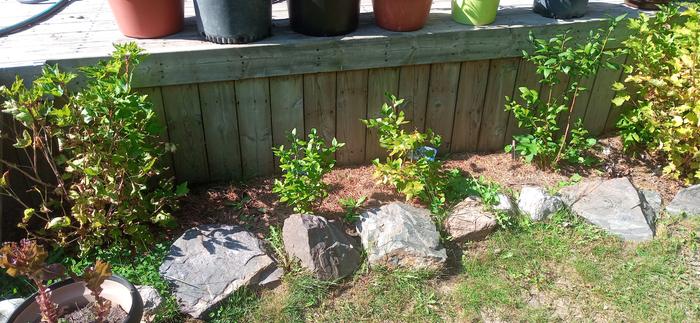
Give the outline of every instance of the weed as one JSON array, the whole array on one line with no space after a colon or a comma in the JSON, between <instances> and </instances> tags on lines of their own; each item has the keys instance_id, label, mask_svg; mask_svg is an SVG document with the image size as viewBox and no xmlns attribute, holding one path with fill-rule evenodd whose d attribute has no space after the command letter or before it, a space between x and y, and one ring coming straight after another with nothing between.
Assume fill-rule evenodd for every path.
<instances>
[{"instance_id":1,"label":"weed","mask_svg":"<svg viewBox=\"0 0 700 323\"><path fill-rule=\"evenodd\" d=\"M348 223L354 223L359 217L359 210L366 201L367 196L361 196L358 200L351 197L339 198L338 202L345 212L344 217L344 221Z\"/></svg>"}]
</instances>

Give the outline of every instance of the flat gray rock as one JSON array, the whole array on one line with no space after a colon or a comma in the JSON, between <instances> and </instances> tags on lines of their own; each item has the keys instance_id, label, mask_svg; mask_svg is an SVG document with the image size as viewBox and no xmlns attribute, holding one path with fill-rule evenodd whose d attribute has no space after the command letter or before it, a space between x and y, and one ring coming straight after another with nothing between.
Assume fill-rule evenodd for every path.
<instances>
[{"instance_id":1,"label":"flat gray rock","mask_svg":"<svg viewBox=\"0 0 700 323\"><path fill-rule=\"evenodd\" d=\"M652 207L627 178L614 178L616 179L586 181L573 186L562 189L560 193L573 212L587 220L591 223L625 240L640 241L653 239L655 215Z\"/></svg>"},{"instance_id":2,"label":"flat gray rock","mask_svg":"<svg viewBox=\"0 0 700 323\"><path fill-rule=\"evenodd\" d=\"M429 211L401 203L392 203L375 209L362 213L356 225L357 229L371 265L380 265L395 268L399 267L413 269L437 269L443 266L447 258L446 251L440 244L440 237L435 225L431 220Z\"/></svg>"},{"instance_id":3,"label":"flat gray rock","mask_svg":"<svg viewBox=\"0 0 700 323\"><path fill-rule=\"evenodd\" d=\"M202 225L188 230L174 242L164 262L160 268L160 273L173 287L173 294L177 298L181 311L199 319L221 301L240 288L246 286L257 287L258 283L276 269L275 263L266 253L261 241L251 233L238 226L224 225Z\"/></svg>"},{"instance_id":4,"label":"flat gray rock","mask_svg":"<svg viewBox=\"0 0 700 323\"><path fill-rule=\"evenodd\" d=\"M563 206L563 204L559 197L549 195L543 188L534 186L524 186L521 190L518 201L518 209L523 213L528 216L534 221L539 221L547 219L552 214L560 210Z\"/></svg>"},{"instance_id":5,"label":"flat gray rock","mask_svg":"<svg viewBox=\"0 0 700 323\"><path fill-rule=\"evenodd\" d=\"M498 193L498 204L493 207L494 210L505 212L507 214L512 216L516 215L517 211L517 209L514 205L510 198L506 195L502 193Z\"/></svg>"},{"instance_id":6,"label":"flat gray rock","mask_svg":"<svg viewBox=\"0 0 700 323\"><path fill-rule=\"evenodd\" d=\"M666 212L674 215L685 214L689 216L700 216L700 183L680 190L671 202L666 208Z\"/></svg>"},{"instance_id":7,"label":"flat gray rock","mask_svg":"<svg viewBox=\"0 0 700 323\"><path fill-rule=\"evenodd\" d=\"M345 277L352 274L359 266L361 262L361 253L355 241L345 233L341 226L322 217L305 214L293 214L284 221L283 232L283 238L285 250L290 257L299 259L301 265L310 271L318 278L324 280L333 280Z\"/></svg>"},{"instance_id":8,"label":"flat gray rock","mask_svg":"<svg viewBox=\"0 0 700 323\"><path fill-rule=\"evenodd\" d=\"M485 211L480 198L476 197L468 197L456 205L445 220L444 225L446 231L456 242L471 241L477 241L485 239L496 227L497 223L494 215L489 212Z\"/></svg>"},{"instance_id":9,"label":"flat gray rock","mask_svg":"<svg viewBox=\"0 0 700 323\"><path fill-rule=\"evenodd\" d=\"M15 298L13 299L9 299L0 301L0 323L6 323L14 311L20 306L24 299L20 298Z\"/></svg>"},{"instance_id":10,"label":"flat gray rock","mask_svg":"<svg viewBox=\"0 0 700 323\"><path fill-rule=\"evenodd\" d=\"M143 316L140 322L153 322L159 308L162 302L162 298L159 293L156 289L150 286L144 285L136 286L136 287L142 299L143 305Z\"/></svg>"},{"instance_id":11,"label":"flat gray rock","mask_svg":"<svg viewBox=\"0 0 700 323\"><path fill-rule=\"evenodd\" d=\"M655 216L659 216L658 215L661 210L662 204L662 198L660 194L658 192L650 190L640 190L641 195L646 201L654 212Z\"/></svg>"}]
</instances>

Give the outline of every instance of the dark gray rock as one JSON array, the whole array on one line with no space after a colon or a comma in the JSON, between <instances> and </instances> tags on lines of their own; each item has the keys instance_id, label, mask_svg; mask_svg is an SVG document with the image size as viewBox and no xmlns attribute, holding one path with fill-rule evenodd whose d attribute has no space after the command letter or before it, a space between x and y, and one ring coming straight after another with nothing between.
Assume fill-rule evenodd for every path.
<instances>
[{"instance_id":1,"label":"dark gray rock","mask_svg":"<svg viewBox=\"0 0 700 323\"><path fill-rule=\"evenodd\" d=\"M322 217L305 214L293 214L284 221L283 232L283 239L286 252L292 258L299 259L301 265L314 274L317 278L325 280L333 280L351 275L359 266L361 262L361 253L356 242L346 234L341 226Z\"/></svg>"},{"instance_id":2,"label":"dark gray rock","mask_svg":"<svg viewBox=\"0 0 700 323\"><path fill-rule=\"evenodd\" d=\"M160 268L160 273L173 287L173 293L179 303L181 311L199 319L221 301L240 288L246 286L257 287L258 283L271 274L276 268L275 263L266 253L261 241L251 233L238 226L222 225L203 225L188 230L174 242L164 262Z\"/></svg>"},{"instance_id":3,"label":"dark gray rock","mask_svg":"<svg viewBox=\"0 0 700 323\"><path fill-rule=\"evenodd\" d=\"M652 207L627 178L617 178L608 180L597 180L587 181L562 189L560 193L563 199L573 212L599 227L626 240L641 241L652 239L654 235L654 229L655 215Z\"/></svg>"},{"instance_id":4,"label":"dark gray rock","mask_svg":"<svg viewBox=\"0 0 700 323\"><path fill-rule=\"evenodd\" d=\"M162 298L159 293L156 289L150 286L143 285L141 286L136 286L137 289L142 299L143 305L143 316L140 322L153 322L162 302Z\"/></svg>"},{"instance_id":5,"label":"dark gray rock","mask_svg":"<svg viewBox=\"0 0 700 323\"><path fill-rule=\"evenodd\" d=\"M431 220L429 211L401 203L393 203L362 213L356 226L371 265L380 265L392 268L400 267L414 269L437 269L443 266L447 258L446 251L440 244L440 237L435 225Z\"/></svg>"},{"instance_id":6,"label":"dark gray rock","mask_svg":"<svg viewBox=\"0 0 700 323\"><path fill-rule=\"evenodd\" d=\"M445 231L457 242L470 241L477 241L485 239L496 227L497 223L494 215L489 212L485 211L480 198L476 197L468 197L456 205L452 210L444 222Z\"/></svg>"},{"instance_id":7,"label":"dark gray rock","mask_svg":"<svg viewBox=\"0 0 700 323\"><path fill-rule=\"evenodd\" d=\"M271 289L275 288L281 284L284 273L283 269L279 268L275 268L274 270L268 272L270 273L266 276L261 276L261 279L258 285L260 288Z\"/></svg>"},{"instance_id":8,"label":"dark gray rock","mask_svg":"<svg viewBox=\"0 0 700 323\"><path fill-rule=\"evenodd\" d=\"M20 306L24 299L20 298L15 298L13 299L9 299L0 301L0 323L6 323L14 311Z\"/></svg>"},{"instance_id":9,"label":"dark gray rock","mask_svg":"<svg viewBox=\"0 0 700 323\"><path fill-rule=\"evenodd\" d=\"M549 195L543 188L534 186L524 186L521 190L518 201L518 209L533 220L536 221L546 220L550 215L558 211L563 207L563 203L559 197Z\"/></svg>"},{"instance_id":10,"label":"dark gray rock","mask_svg":"<svg viewBox=\"0 0 700 323\"><path fill-rule=\"evenodd\" d=\"M666 212L673 215L685 214L689 216L700 216L700 183L680 190L671 202L666 208Z\"/></svg>"},{"instance_id":11,"label":"dark gray rock","mask_svg":"<svg viewBox=\"0 0 700 323\"><path fill-rule=\"evenodd\" d=\"M662 203L662 198L660 194L658 192L650 190L640 190L639 192L651 208L656 216L658 216L659 212L661 211Z\"/></svg>"}]
</instances>

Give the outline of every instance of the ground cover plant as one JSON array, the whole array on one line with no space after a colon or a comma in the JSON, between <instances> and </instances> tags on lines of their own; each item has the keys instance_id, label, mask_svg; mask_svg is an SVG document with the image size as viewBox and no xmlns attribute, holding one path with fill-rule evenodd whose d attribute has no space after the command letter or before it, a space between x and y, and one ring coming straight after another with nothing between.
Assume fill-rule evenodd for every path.
<instances>
[{"instance_id":1,"label":"ground cover plant","mask_svg":"<svg viewBox=\"0 0 700 323\"><path fill-rule=\"evenodd\" d=\"M571 43L573 39L568 32L554 36L550 39L539 39L530 34L530 41L535 48L530 52L523 51L524 59L536 65L541 84L547 89L543 98L535 88L519 87L519 99L507 98L506 110L513 113L519 127L528 133L514 136L515 145L509 145L505 148L507 152L514 150L528 162L534 161L541 167L554 168L559 166L560 162L576 164L590 165L596 161L589 152L596 145L596 139L589 135L588 130L584 128L581 120L572 120L577 99L586 89L583 85L582 80L596 75L600 68L619 68L612 60L622 53L622 49L611 49L607 46L613 32L624 16L612 19L608 28L591 31L586 41L576 44ZM564 92L557 96L555 89L558 83L563 82L564 77L569 79ZM565 120L562 126L560 118Z\"/></svg>"},{"instance_id":2,"label":"ground cover plant","mask_svg":"<svg viewBox=\"0 0 700 323\"><path fill-rule=\"evenodd\" d=\"M78 75L61 72L57 66L45 66L41 75L28 89L20 78L10 88L0 87L0 94L5 99L3 112L9 114L19 126L14 133L3 133L3 139L13 141L13 145L26 159L29 165L21 165L6 159L1 160L7 170L0 181L1 193L16 199L24 208L24 216L18 226L25 229L30 237L51 242L63 247L78 245L82 253L110 242L142 247L153 241L149 226L173 224L171 213L176 207L175 200L188 192L185 184L174 187L173 179L163 176L164 168L160 162L166 152L166 146L158 137L161 131L151 104L146 97L135 93L131 88L132 74L144 55L134 42L121 45L116 45L111 58L80 70L87 79L86 85L75 91L70 90L71 82ZM31 181L29 193L15 191L10 183L11 173L16 173Z\"/></svg>"},{"instance_id":3,"label":"ground cover plant","mask_svg":"<svg viewBox=\"0 0 700 323\"><path fill-rule=\"evenodd\" d=\"M316 129L311 129L307 141L297 137L295 128L287 135L290 146L287 150L283 145L277 148L273 148L274 155L279 158L279 166L283 173L283 180L276 180L273 192L279 194L281 202L291 205L296 213L310 213L314 205L327 196L327 186L323 181L323 176L333 168L336 161L334 157L335 152L345 145L333 138L328 148Z\"/></svg>"},{"instance_id":4,"label":"ground cover plant","mask_svg":"<svg viewBox=\"0 0 700 323\"><path fill-rule=\"evenodd\" d=\"M624 43L629 51L630 63L624 68L628 75L624 82L615 84L618 95L613 102L617 105L623 106L624 111L618 125L626 149L631 152L645 150L665 165L663 171L674 178L681 179L687 183L700 183L700 110L700 79L697 74L700 63L700 18L697 5L689 4L682 12L678 5L667 6L656 14L655 19L643 14L637 19L628 20L631 36Z\"/></svg>"}]
</instances>

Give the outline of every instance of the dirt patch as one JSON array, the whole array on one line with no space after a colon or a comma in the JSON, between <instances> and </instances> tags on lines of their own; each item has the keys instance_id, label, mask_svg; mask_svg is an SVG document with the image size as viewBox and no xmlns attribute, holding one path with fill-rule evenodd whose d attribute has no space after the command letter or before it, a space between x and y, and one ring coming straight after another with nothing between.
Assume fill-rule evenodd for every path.
<instances>
[{"instance_id":1,"label":"dirt patch","mask_svg":"<svg viewBox=\"0 0 700 323\"><path fill-rule=\"evenodd\" d=\"M602 163L594 168L574 168L558 170L543 170L505 153L479 154L456 154L449 156L445 163L446 168L456 168L475 177L482 176L491 181L498 182L506 189L518 192L523 185L535 185L547 187L554 187L567 180L575 173L588 178L610 178L628 175L638 188L658 191L662 196L664 203L668 203L682 186L678 181L662 176L660 163L645 157L633 158L624 152L619 137L601 139L599 151L595 153L602 159ZM255 232L262 238L272 225L280 225L287 216L293 213L291 208L278 202L278 197L272 191L275 176L254 179L245 183L221 184L193 187L189 196L183 200L181 210L176 213L180 227L170 233L175 237L189 227L209 223L234 224L242 225ZM405 201L403 197L392 188L376 183L372 176L374 166L360 166L356 167L338 168L327 175L324 180L329 186L329 195L316 209L316 214L332 218L342 217L343 211L337 200L346 197L358 198L368 196L366 207L373 207L395 201ZM410 204L418 204L415 200Z\"/></svg>"}]
</instances>

